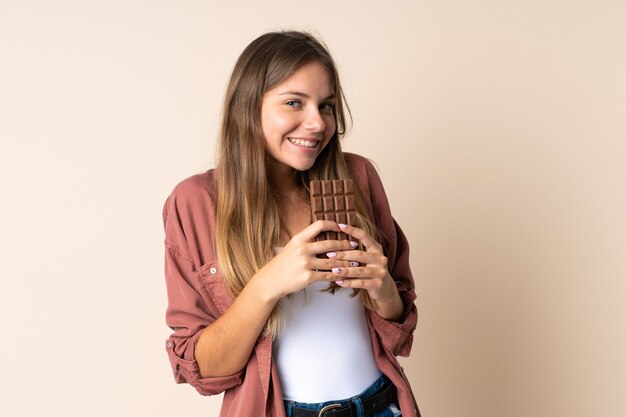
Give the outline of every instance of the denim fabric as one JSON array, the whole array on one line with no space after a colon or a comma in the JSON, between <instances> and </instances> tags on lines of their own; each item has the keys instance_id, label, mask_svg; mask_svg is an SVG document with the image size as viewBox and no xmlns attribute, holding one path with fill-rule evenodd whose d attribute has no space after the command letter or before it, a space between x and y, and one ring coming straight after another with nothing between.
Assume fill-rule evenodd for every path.
<instances>
[{"instance_id":1,"label":"denim fabric","mask_svg":"<svg viewBox=\"0 0 626 417\"><path fill-rule=\"evenodd\" d=\"M369 387L360 394L356 396L346 399L333 401L329 401L321 403L303 403L286 400L284 401L287 417L292 417L292 412L293 408L301 408L318 411L324 407L331 404L345 404L353 401L356 405L358 417L397 417L402 415L399 408L397 401L389 405L389 407L374 415L368 416L365 415L362 407L362 401L376 393L388 382L388 378L383 375L378 379Z\"/></svg>"}]
</instances>

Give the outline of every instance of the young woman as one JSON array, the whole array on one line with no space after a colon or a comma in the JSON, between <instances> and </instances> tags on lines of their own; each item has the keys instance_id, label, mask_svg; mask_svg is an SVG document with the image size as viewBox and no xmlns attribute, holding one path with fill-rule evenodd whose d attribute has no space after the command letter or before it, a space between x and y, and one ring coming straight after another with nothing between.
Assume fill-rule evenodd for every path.
<instances>
[{"instance_id":1,"label":"young woman","mask_svg":"<svg viewBox=\"0 0 626 417\"><path fill-rule=\"evenodd\" d=\"M342 152L340 142L346 127L345 101L334 62L325 47L311 35L299 32L280 32L261 35L245 49L235 66L225 96L217 168L185 180L176 187L163 207L166 242L165 270L169 303L165 319L173 331L166 343L176 382L189 382L204 396L224 392L221 416L285 416L292 417L315 416L419 416L416 402L396 355L408 356L417 319L414 285L409 266L407 240L392 217L383 186L372 164L366 158ZM350 226L328 221L311 222L308 188L310 179L353 179L357 206L357 226ZM345 232L351 239L315 241L315 237L324 231Z\"/></svg>"}]
</instances>

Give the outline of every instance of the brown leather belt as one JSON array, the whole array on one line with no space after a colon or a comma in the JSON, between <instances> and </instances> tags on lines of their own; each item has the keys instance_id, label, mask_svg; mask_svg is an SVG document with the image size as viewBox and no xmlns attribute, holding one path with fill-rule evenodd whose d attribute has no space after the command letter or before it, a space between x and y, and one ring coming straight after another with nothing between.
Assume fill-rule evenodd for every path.
<instances>
[{"instance_id":1,"label":"brown leather belt","mask_svg":"<svg viewBox=\"0 0 626 417\"><path fill-rule=\"evenodd\" d=\"M353 402L342 404L332 404L325 406L322 410L318 411L307 409L294 407L292 410L292 417L357 417L357 405ZM362 404L365 416L372 416L388 407L393 402L396 400L396 390L394 384L389 385L370 397L362 400Z\"/></svg>"}]
</instances>

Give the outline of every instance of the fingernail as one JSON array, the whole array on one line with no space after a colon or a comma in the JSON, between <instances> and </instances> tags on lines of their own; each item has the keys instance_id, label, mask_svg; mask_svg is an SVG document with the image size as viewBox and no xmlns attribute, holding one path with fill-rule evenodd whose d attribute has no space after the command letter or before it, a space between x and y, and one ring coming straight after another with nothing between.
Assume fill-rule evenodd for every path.
<instances>
[{"instance_id":1,"label":"fingernail","mask_svg":"<svg viewBox=\"0 0 626 417\"><path fill-rule=\"evenodd\" d=\"M336 252L328 252L327 254L326 252L326 256L329 258L333 258L336 257L337 253L336 255Z\"/></svg>"},{"instance_id":2,"label":"fingernail","mask_svg":"<svg viewBox=\"0 0 626 417\"><path fill-rule=\"evenodd\" d=\"M352 248L356 248L358 245L358 243L353 241L351 241L349 242Z\"/></svg>"},{"instance_id":3,"label":"fingernail","mask_svg":"<svg viewBox=\"0 0 626 417\"><path fill-rule=\"evenodd\" d=\"M342 280L339 280L335 281L336 284L341 286L342 284L343 286L344 281Z\"/></svg>"},{"instance_id":4,"label":"fingernail","mask_svg":"<svg viewBox=\"0 0 626 417\"><path fill-rule=\"evenodd\" d=\"M345 224L339 223L338 226L342 229L344 229L348 226Z\"/></svg>"},{"instance_id":5,"label":"fingernail","mask_svg":"<svg viewBox=\"0 0 626 417\"><path fill-rule=\"evenodd\" d=\"M354 267L359 266L359 262L353 261L351 261L350 264L351 267Z\"/></svg>"},{"instance_id":6,"label":"fingernail","mask_svg":"<svg viewBox=\"0 0 626 417\"><path fill-rule=\"evenodd\" d=\"M341 268L332 268L332 272L335 274L337 274L341 273Z\"/></svg>"}]
</instances>

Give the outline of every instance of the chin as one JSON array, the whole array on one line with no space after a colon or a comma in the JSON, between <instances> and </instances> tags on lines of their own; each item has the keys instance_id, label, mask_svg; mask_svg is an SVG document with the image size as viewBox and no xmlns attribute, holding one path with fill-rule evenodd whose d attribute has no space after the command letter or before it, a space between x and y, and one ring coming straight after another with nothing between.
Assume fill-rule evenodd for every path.
<instances>
[{"instance_id":1,"label":"chin","mask_svg":"<svg viewBox=\"0 0 626 417\"><path fill-rule=\"evenodd\" d=\"M298 171L307 171L311 168L312 168L315 162L315 159L314 159L310 161L302 161L298 163L292 165L293 168Z\"/></svg>"},{"instance_id":2,"label":"chin","mask_svg":"<svg viewBox=\"0 0 626 417\"><path fill-rule=\"evenodd\" d=\"M283 164L297 171L306 171L310 169L314 164L316 160L317 155L309 158L304 158L300 156L296 157L286 158L283 160Z\"/></svg>"}]
</instances>

